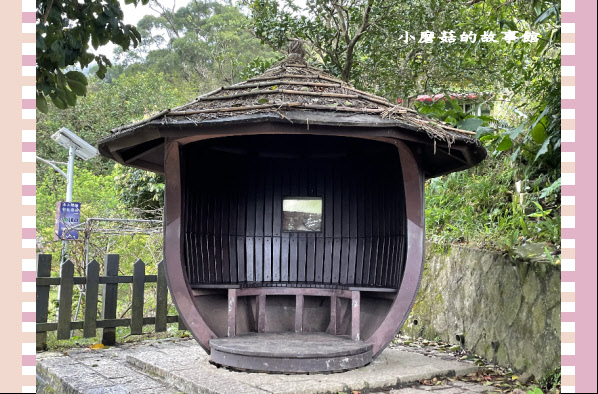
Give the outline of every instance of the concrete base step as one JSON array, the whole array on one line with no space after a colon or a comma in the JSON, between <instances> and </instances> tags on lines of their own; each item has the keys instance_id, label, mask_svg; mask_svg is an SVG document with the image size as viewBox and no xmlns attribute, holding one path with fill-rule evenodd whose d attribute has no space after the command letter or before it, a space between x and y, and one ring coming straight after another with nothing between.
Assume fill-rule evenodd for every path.
<instances>
[{"instance_id":1,"label":"concrete base step","mask_svg":"<svg viewBox=\"0 0 598 394\"><path fill-rule=\"evenodd\" d=\"M76 350L68 351L67 357L60 353L39 353L37 362L38 392L54 392L97 394L104 393L158 393L261 394L272 393L289 394L293 393L310 394L389 387L443 375L456 376L477 371L477 366L464 362L448 361L393 349L388 349L366 367L346 372L326 374L296 374L292 375L240 372L234 371L211 364L208 356L194 340L165 341L151 341L94 351Z\"/></svg>"},{"instance_id":2,"label":"concrete base step","mask_svg":"<svg viewBox=\"0 0 598 394\"><path fill-rule=\"evenodd\" d=\"M324 374L320 373L298 374L263 373L235 371L212 364L207 357L199 357L174 349L162 349L157 352L137 352L126 357L127 362L143 371L160 377L171 386L185 393L211 393L226 394L230 393L263 394L269 393L292 394L310 394L336 392L348 392L365 389L380 388L415 382L421 379L430 379L436 376L459 376L475 372L478 368L474 365L463 362L441 360L413 353L390 349L385 350L380 356L365 367L345 372Z\"/></svg>"}]
</instances>

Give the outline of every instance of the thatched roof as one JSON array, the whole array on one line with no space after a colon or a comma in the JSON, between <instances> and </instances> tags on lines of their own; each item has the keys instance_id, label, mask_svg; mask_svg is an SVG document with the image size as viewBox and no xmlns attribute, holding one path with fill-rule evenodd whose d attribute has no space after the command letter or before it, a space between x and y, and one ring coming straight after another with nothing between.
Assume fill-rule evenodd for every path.
<instances>
[{"instance_id":1,"label":"thatched roof","mask_svg":"<svg viewBox=\"0 0 598 394\"><path fill-rule=\"evenodd\" d=\"M235 85L220 88L198 97L193 101L177 108L165 110L147 119L111 130L111 135L100 141L100 151L106 156L119 160L112 153L115 147L109 148L117 140L135 134L135 140L144 143L156 137L155 130L180 129L196 126L199 131L209 125L224 124L236 124L261 119L265 121L279 121L316 123L341 126L380 127L394 127L424 136L434 142L434 155L437 142L451 150L451 145L470 145L477 157L466 166L453 166L452 170L473 165L485 158L485 152L477 139L473 137L471 132L456 129L444 123L424 117L415 111L392 103L384 98L354 88L350 85L310 65L298 53L291 53L288 57L260 75ZM140 141L139 133L148 130L147 141ZM439 170L428 171L430 176L439 175Z\"/></svg>"}]
</instances>

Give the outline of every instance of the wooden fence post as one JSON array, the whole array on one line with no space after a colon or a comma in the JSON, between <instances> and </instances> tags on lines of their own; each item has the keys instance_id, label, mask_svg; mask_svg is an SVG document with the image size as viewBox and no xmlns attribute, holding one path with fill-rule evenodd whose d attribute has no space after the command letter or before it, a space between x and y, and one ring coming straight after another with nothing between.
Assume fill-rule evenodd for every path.
<instances>
[{"instance_id":1,"label":"wooden fence post","mask_svg":"<svg viewBox=\"0 0 598 394\"><path fill-rule=\"evenodd\" d=\"M57 334L57 340L70 339L70 329L72 314L73 277L74 273L74 264L68 259L62 266L61 264L59 302Z\"/></svg>"},{"instance_id":2,"label":"wooden fence post","mask_svg":"<svg viewBox=\"0 0 598 394\"><path fill-rule=\"evenodd\" d=\"M116 319L117 299L118 283L109 283L104 284L102 296L102 310L101 319ZM109 254L105 256L104 271L104 276L118 276L119 262L119 255L115 254ZM112 327L101 328L102 345L115 345L116 328Z\"/></svg>"},{"instance_id":3,"label":"wooden fence post","mask_svg":"<svg viewBox=\"0 0 598 394\"><path fill-rule=\"evenodd\" d=\"M119 255L113 254L106 255L103 275L100 277L100 265L95 259L87 265L85 277L74 277L74 264L69 260L61 266L60 277L51 278L51 255L39 254L37 258L36 311L36 322L37 326L36 345L37 350L45 350L47 346L47 331L56 331L58 340L70 339L72 328L82 329L85 338L95 337L99 326L101 341L104 345L113 345L116 341L116 327L131 327L131 334L137 335L142 334L144 322L155 324L156 332L166 332L168 323L178 322L179 330L187 330L180 316L168 316L168 291L164 263L158 264L158 275L146 275L144 262L138 259L133 268L133 276L119 277ZM132 292L131 319L117 319L118 283L133 283ZM76 284L86 284L86 296L83 321L72 322L73 285ZM157 282L156 295L156 318L144 318L144 301L145 283ZM58 323L48 323L50 286L59 286ZM98 296L100 284L103 284L101 316L98 320Z\"/></svg>"},{"instance_id":4,"label":"wooden fence post","mask_svg":"<svg viewBox=\"0 0 598 394\"><path fill-rule=\"evenodd\" d=\"M168 305L167 301L168 295L167 283L165 273L164 261L161 261L158 265L157 285L156 290L156 302L155 325L155 332L165 332L167 329L167 323Z\"/></svg>"},{"instance_id":5,"label":"wooden fence post","mask_svg":"<svg viewBox=\"0 0 598 394\"><path fill-rule=\"evenodd\" d=\"M48 315L49 297L50 285L36 285L36 323L46 323ZM37 254L37 265L36 269L37 273L37 277L51 277L51 262L52 256L48 254ZM38 332L36 335L36 350L47 350L47 332Z\"/></svg>"},{"instance_id":6,"label":"wooden fence post","mask_svg":"<svg viewBox=\"0 0 598 394\"><path fill-rule=\"evenodd\" d=\"M140 259L134 263L133 270L132 302L131 313L131 334L136 335L142 334L143 326L143 315L144 293L145 269L145 265Z\"/></svg>"},{"instance_id":7,"label":"wooden fence post","mask_svg":"<svg viewBox=\"0 0 598 394\"><path fill-rule=\"evenodd\" d=\"M84 324L84 328L83 333L85 338L94 337L96 336L97 305L98 299L100 265L96 260L92 260L86 268L86 292L85 301Z\"/></svg>"}]
</instances>

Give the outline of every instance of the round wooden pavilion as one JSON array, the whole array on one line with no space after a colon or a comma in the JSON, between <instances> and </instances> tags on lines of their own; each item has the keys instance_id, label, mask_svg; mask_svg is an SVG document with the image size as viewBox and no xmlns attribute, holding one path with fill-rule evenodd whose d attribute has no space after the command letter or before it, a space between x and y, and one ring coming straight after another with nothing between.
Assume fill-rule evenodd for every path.
<instances>
[{"instance_id":1,"label":"round wooden pavilion","mask_svg":"<svg viewBox=\"0 0 598 394\"><path fill-rule=\"evenodd\" d=\"M422 273L424 240L424 179L472 167L484 159L486 151L471 134L423 117L410 109L395 105L380 97L360 91L306 63L300 54L294 53L259 76L232 86L220 88L178 108L164 111L148 119L116 129L99 143L100 153L125 165L165 174L166 180L164 250L167 276L172 297L187 328L216 363L248 370L292 372L337 371L363 366L379 355L402 326L414 302Z\"/></svg>"}]
</instances>

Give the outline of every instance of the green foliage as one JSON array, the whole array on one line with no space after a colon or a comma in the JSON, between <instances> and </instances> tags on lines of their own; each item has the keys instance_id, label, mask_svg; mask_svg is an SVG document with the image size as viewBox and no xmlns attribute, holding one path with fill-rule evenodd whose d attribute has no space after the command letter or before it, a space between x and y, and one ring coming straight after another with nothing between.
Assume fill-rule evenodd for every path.
<instances>
[{"instance_id":1,"label":"green foliage","mask_svg":"<svg viewBox=\"0 0 598 394\"><path fill-rule=\"evenodd\" d=\"M126 212L120 208L117 194L113 187L113 180L111 175L96 175L88 169L75 167L75 173L73 191L73 200L82 203L81 214L82 218L89 217L104 217L109 214L118 213L122 214ZM66 180L56 172L47 172L37 181L38 189L44 192L38 193L36 200L36 224L40 246L40 250L45 250L46 246L53 241L54 221L56 202L65 200Z\"/></svg>"},{"instance_id":2,"label":"green foliage","mask_svg":"<svg viewBox=\"0 0 598 394\"><path fill-rule=\"evenodd\" d=\"M560 243L560 215L555 213L560 207L555 199L540 197L537 192L531 194L523 205L518 202L514 192L514 182L515 170L509 163L509 157L491 157L475 168L428 181L426 185L426 234L429 241L441 243L464 243L479 247L503 250L509 250L515 245L527 242L546 242L556 244ZM529 191L538 190L537 185Z\"/></svg>"},{"instance_id":3,"label":"green foliage","mask_svg":"<svg viewBox=\"0 0 598 394\"><path fill-rule=\"evenodd\" d=\"M482 133L492 129L488 127L490 121L496 121L488 116L476 116L464 111L462 106L454 99L449 96L445 99L440 99L433 103L419 102L415 102L415 107L420 113L432 118L445 122L453 126L464 130Z\"/></svg>"},{"instance_id":4,"label":"green foliage","mask_svg":"<svg viewBox=\"0 0 598 394\"><path fill-rule=\"evenodd\" d=\"M56 80L64 78L64 94L48 90L49 97L56 97L57 104L38 114L38 155L46 159L66 161L66 151L48 138L60 127L68 127L94 146L111 129L149 116L162 109L175 107L214 87L252 77L282 58L279 51L290 38L308 42L311 60L359 87L395 100L398 96L427 116L476 133L493 154L487 163L469 171L428 182L427 233L435 241L474 243L493 248L507 248L528 240L558 242L560 231L559 207L560 131L560 65L558 4L550 1L517 2L490 0L466 6L461 1L419 0L411 2L385 2L373 0L350 4L343 0L308 0L303 12L289 1L257 0L249 2L249 19L236 7L215 2L192 2L176 10L169 10L158 2L152 3L161 10L158 16L147 15L138 24L139 35L128 34L135 49L120 53L120 64L107 70L101 58L94 70L104 81L67 68L77 62L82 66L90 64L84 33L93 37L95 27L83 33L80 23L93 23L94 18L111 27L97 43L102 44L111 33L115 38L124 27L116 0L102 2L102 12L69 21L85 7L98 6L94 0L79 4L54 1L46 22L37 24L48 31L38 38L39 68L52 51L50 40L72 40L69 35L81 38L80 60L66 61L77 52L64 50L64 66L55 67ZM94 212L83 211L85 216L122 217L152 217L163 205L163 177L119 166L99 157L86 162L77 162L75 196ZM38 236L41 248L56 254L59 243L51 241L55 204L64 194L64 180L42 163L38 168ZM467 112L454 99L412 104L416 94L493 91L488 100L501 105L505 113L479 117ZM157 241L139 237L97 240L93 253L101 259L106 250L119 251L154 261L161 255ZM475 43L421 44L405 38L405 31L415 35L426 30L472 31L479 38ZM506 32L538 31L541 39L536 43L482 43L478 40L483 31ZM527 180L525 193L529 194L524 204L513 198L515 180ZM43 20L47 2L38 2L38 20ZM53 7L74 7L58 16ZM56 30L57 17L68 29ZM259 43L260 39L269 44L272 50ZM83 256L77 245L71 249ZM37 105L48 107L43 99ZM247 29L249 24L257 38Z\"/></svg>"},{"instance_id":5,"label":"green foliage","mask_svg":"<svg viewBox=\"0 0 598 394\"><path fill-rule=\"evenodd\" d=\"M488 18L483 20L485 29L498 22L501 28L516 31L520 34L526 31L534 31L540 35L536 43L523 43L521 39L513 43L512 53L503 60L503 75L506 79L502 85L516 94L509 96L513 107L522 109L526 118L520 125L508 128L498 135L492 148L497 152L510 151L512 160L526 167L526 177L534 178L541 174L551 173L553 181L560 170L560 93L560 27L559 2L538 0L516 4L508 4L500 5L497 1Z\"/></svg>"},{"instance_id":6,"label":"green foliage","mask_svg":"<svg viewBox=\"0 0 598 394\"><path fill-rule=\"evenodd\" d=\"M252 20L256 35L275 49L282 49L289 39L298 39L308 42L321 61L334 69L334 73L339 75L344 82L349 80L359 44L369 37L373 25L386 19L387 12L393 7L380 0L369 0L357 3L347 4L342 1L336 2L317 0L308 0L303 10L294 5L292 1L288 1L283 5L274 0L257 0L248 2L252 15Z\"/></svg>"},{"instance_id":7,"label":"green foliage","mask_svg":"<svg viewBox=\"0 0 598 394\"><path fill-rule=\"evenodd\" d=\"M245 80L249 79L263 73L269 69L272 65L279 61L283 59L283 56L277 56L279 57L267 58L256 58L247 63L246 67L241 71L240 75L240 79Z\"/></svg>"},{"instance_id":8,"label":"green foliage","mask_svg":"<svg viewBox=\"0 0 598 394\"><path fill-rule=\"evenodd\" d=\"M241 81L245 69L262 68L280 58L279 54L262 45L245 27L248 18L236 7L215 2L191 2L175 11L171 10L156 2L154 4L160 12L159 16L147 15L140 20L138 27L142 37L141 44L137 50L121 53L121 60L126 64L132 65L132 69L151 69L175 76L197 84L205 91L224 84L231 84Z\"/></svg>"},{"instance_id":9,"label":"green foliage","mask_svg":"<svg viewBox=\"0 0 598 394\"><path fill-rule=\"evenodd\" d=\"M90 53L89 42L96 49L111 42L120 46L125 50L131 46L136 46L142 38L136 28L122 23L123 15L120 4L117 0L88 0L83 3L64 0L37 0L36 48L36 94L37 108L44 113L48 110L47 100L48 96L54 105L61 110L76 105L77 97L84 96L87 92L87 79L83 73L72 70L67 72L63 70L78 63L79 67L83 69L95 61L98 67L96 74L101 80L105 75L106 70L111 64L107 57ZM125 0L125 4L147 4L148 0Z\"/></svg>"},{"instance_id":10,"label":"green foliage","mask_svg":"<svg viewBox=\"0 0 598 394\"><path fill-rule=\"evenodd\" d=\"M73 200L81 203L81 223L88 218L116 218L131 219L138 218L138 214L125 205L120 198L120 193L114 184L114 179L118 174L116 168L113 173L102 175L96 175L91 170L76 167L75 172L73 192ZM149 266L155 266L162 259L162 236L161 232L151 235L123 233L115 229L112 234L99 234L92 231L90 239L90 259L103 260L106 253L114 253L121 254L121 269L125 272L131 272L132 265L139 257ZM38 252L53 254L53 261L60 261L61 241L54 241L54 220L56 208L56 202L63 200L66 187L64 178L55 172L46 172L38 181L38 189L36 211ZM85 250L83 240L83 230L80 230L80 241L69 241L69 257L75 265L77 272L82 275L85 271Z\"/></svg>"},{"instance_id":11,"label":"green foliage","mask_svg":"<svg viewBox=\"0 0 598 394\"><path fill-rule=\"evenodd\" d=\"M525 176L532 178L547 172L559 173L560 121L560 29L559 2L547 0L524 2L497 0L464 3L460 1L420 0L405 2L364 1L357 4L341 0L308 0L302 9L288 1L284 3L273 0L247 0L251 14L251 22L256 35L274 48L281 49L288 40L298 39L309 44L312 62L323 64L327 70L358 87L384 96L392 101L401 98L409 106L418 94L433 94L449 92L473 92L490 91L495 94L488 101L503 105L505 112L498 120L516 120L515 124L500 129L486 126L481 131L473 121L460 122L448 107L440 119L468 130L478 131L478 135L493 143L488 146L497 153L508 151L514 161L527 168ZM442 31L454 31L456 42L442 43L438 38ZM418 42L423 31L434 31L436 40L428 44ZM495 34L497 42L490 43L480 41L484 31ZM525 32L538 34L537 43L522 39ZM471 33L476 41L461 42L459 33ZM511 43L502 39L510 31L519 37Z\"/></svg>"},{"instance_id":12,"label":"green foliage","mask_svg":"<svg viewBox=\"0 0 598 394\"><path fill-rule=\"evenodd\" d=\"M69 128L93 145L113 128L144 118L166 108L174 108L217 86L235 83L259 74L281 58L280 51L291 38L307 42L310 60L357 87L416 107L421 113L465 130L474 131L493 155L478 167L426 182L426 232L429 240L441 244L462 243L505 251L523 242L560 242L560 22L558 2L543 0L523 1L489 0L468 3L461 0L416 0L407 2L327 0L307 0L302 10L290 1L246 0L249 17L236 7L215 2L193 2L172 11L157 1L152 3L161 13L143 17L136 28L122 23L122 12L117 0L75 2L38 0L37 61L38 155L46 159L66 161L66 150L56 145L49 136L61 127ZM121 218L158 218L164 203L164 179L159 175L121 166L99 157L86 162L76 161L74 200L82 202L82 220L92 217ZM90 257L102 262L106 253L121 253L121 273L131 273L133 263L140 257L147 265L147 274L154 274L162 255L162 235L119 234L117 227L114 234L91 234ZM37 173L37 239L39 252L50 253L59 261L61 242L53 240L55 204L64 198L65 180L42 163ZM493 92L487 100L503 110L488 117L469 114L453 99L414 104L415 95L458 92ZM471 32L477 36L477 42L418 44L419 34L425 30ZM483 43L478 39L484 31L494 31L499 39L507 31L540 33L539 42ZM75 264L77 276L85 272L85 250L83 241L69 242L69 257ZM108 58L90 53L89 42L95 48L110 42L118 44L118 65L110 68ZM126 317L131 295L130 285L119 285L119 316ZM539 383L542 389L557 386L561 379L557 372ZM146 316L153 314L151 288L146 293ZM515 181L524 180L523 195L515 193ZM95 60L88 78L74 68L91 66ZM146 4L148 0L128 0L124 3Z\"/></svg>"},{"instance_id":13,"label":"green foliage","mask_svg":"<svg viewBox=\"0 0 598 394\"><path fill-rule=\"evenodd\" d=\"M272 0L247 0L251 13L251 22L256 35L274 48L281 49L289 39L299 39L309 44L315 61L323 64L329 71L358 86L385 96L390 99L424 93L433 93L450 88L468 91L483 91L500 83L507 88L515 83L523 68L530 64L524 60L531 53L547 52L546 45L542 50L520 39L514 43L507 43L500 40L496 43L485 43L479 40L485 31L493 32L499 40L503 32L513 29L520 33L532 27L532 22L537 19L535 26L545 26L553 21L551 12L542 19L524 2L491 0L467 6L460 1L422 0L407 2L364 1L357 4L342 0L308 0L302 9L289 1L282 3ZM438 38L443 30L456 32L456 41L449 44L439 42ZM431 44L419 44L420 34L425 31L434 31L437 40ZM460 42L460 32L472 33L476 38L475 42ZM537 7L554 7L552 3L545 1L535 1ZM556 44L557 34L551 30L551 42L550 49Z\"/></svg>"},{"instance_id":14,"label":"green foliage","mask_svg":"<svg viewBox=\"0 0 598 394\"><path fill-rule=\"evenodd\" d=\"M539 387L546 392L552 392L550 391L556 392L557 389L560 390L561 382L561 368L557 367L552 371L541 378L538 383Z\"/></svg>"},{"instance_id":15,"label":"green foliage","mask_svg":"<svg viewBox=\"0 0 598 394\"><path fill-rule=\"evenodd\" d=\"M90 77L88 95L80 99L77 106L63 110L51 108L47 114L38 113L37 124L37 155L45 159L67 161L67 150L57 144L49 137L61 127L68 128L92 145L97 145L98 140L108 135L110 129L147 117L163 109L175 107L191 100L198 92L194 87L158 72L147 71L143 72L125 72L108 83ZM80 165L102 175L112 172L113 163L104 158L96 157ZM38 180L45 172L53 171L43 164L38 164Z\"/></svg>"},{"instance_id":16,"label":"green foliage","mask_svg":"<svg viewBox=\"0 0 598 394\"><path fill-rule=\"evenodd\" d=\"M120 200L126 206L130 209L137 210L143 217L150 218L161 217L160 211L164 206L164 176L162 175L116 164L114 171L114 185L119 194Z\"/></svg>"}]
</instances>

